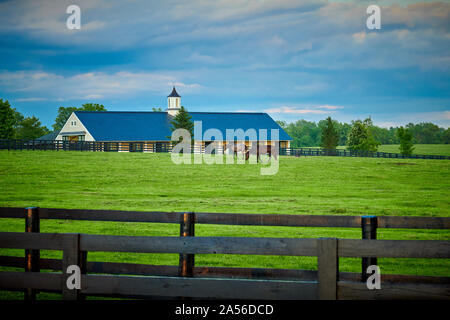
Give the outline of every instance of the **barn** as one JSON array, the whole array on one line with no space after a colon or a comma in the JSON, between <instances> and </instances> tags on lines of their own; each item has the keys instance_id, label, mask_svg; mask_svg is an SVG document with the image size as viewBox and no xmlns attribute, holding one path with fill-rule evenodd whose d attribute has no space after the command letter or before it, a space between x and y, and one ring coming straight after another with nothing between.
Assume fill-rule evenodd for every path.
<instances>
[{"instance_id":1,"label":"barn","mask_svg":"<svg viewBox=\"0 0 450 320\"><path fill-rule=\"evenodd\" d=\"M106 142L104 148L110 149L104 151L138 151L161 152L169 150L170 146L171 126L171 121L181 107L181 98L174 86L171 93L167 98L167 108L165 112L95 111L76 111L72 113L59 133L55 140L60 141L85 141ZM226 143L230 140L244 143L249 147L258 140L266 140L263 136L259 136L261 128L267 130L267 144L271 145L271 129L279 129L280 148L290 148L291 137L266 113L226 112L189 112L196 127L197 133L201 132L202 139L195 140L196 150L202 150L211 143L215 144L218 152L222 152ZM241 129L247 133L250 128L255 130L257 136L247 136L240 140L227 137L227 129L237 130ZM203 135L210 129L215 129L215 133L220 133L222 138L213 137L205 140Z\"/></svg>"}]
</instances>

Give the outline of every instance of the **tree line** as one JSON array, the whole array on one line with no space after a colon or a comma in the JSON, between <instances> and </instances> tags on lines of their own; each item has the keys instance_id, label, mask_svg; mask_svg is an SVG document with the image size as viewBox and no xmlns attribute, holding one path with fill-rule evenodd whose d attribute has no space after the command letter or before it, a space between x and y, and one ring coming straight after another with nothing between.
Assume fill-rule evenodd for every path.
<instances>
[{"instance_id":1,"label":"tree line","mask_svg":"<svg viewBox=\"0 0 450 320\"><path fill-rule=\"evenodd\" d=\"M349 129L347 134L345 135L346 131L342 131L343 125L329 117L321 122L316 126L320 129L315 131L315 137L321 140L315 145L330 150L336 149L340 142L345 140L345 144L349 150L367 151L376 152L381 143L375 136L377 129L373 124L371 118L367 118L364 120L358 120L352 121L351 126L345 126ZM395 138L400 142L400 152L405 155L411 155L414 150L414 146L412 142L413 137L408 128L399 127L395 132ZM287 125L283 122L279 122L280 126L284 127L286 131L296 133L295 129L297 129L294 124ZM293 140L293 147L300 142Z\"/></svg>"},{"instance_id":2,"label":"tree line","mask_svg":"<svg viewBox=\"0 0 450 320\"><path fill-rule=\"evenodd\" d=\"M42 125L38 118L34 116L30 117L25 117L19 112L14 108L12 108L7 100L0 99L0 139L35 139L49 133L51 131L46 127Z\"/></svg>"},{"instance_id":3,"label":"tree line","mask_svg":"<svg viewBox=\"0 0 450 320\"><path fill-rule=\"evenodd\" d=\"M42 124L38 118L34 116L29 117L25 117L14 108L12 108L8 100L0 99L0 139L19 139L34 140L52 132L58 133L62 128L73 111L107 111L103 105L90 103L83 104L81 107L60 107L56 118L51 130Z\"/></svg>"},{"instance_id":4,"label":"tree line","mask_svg":"<svg viewBox=\"0 0 450 320\"><path fill-rule=\"evenodd\" d=\"M288 123L284 121L276 121L292 138L291 146L296 148L301 147L316 147L322 145L322 133L327 124L327 120L320 120L318 123L301 119L294 122ZM404 128L408 133L412 135L412 144L450 144L450 128L445 129L429 122L425 122L417 124L409 123ZM384 128L373 125L371 120L365 124L369 129L372 138L380 144L400 144L401 140L398 133L400 127L396 127ZM337 133L339 146L347 146L350 133L355 124L360 125L361 120L352 121L351 123L342 123L335 120L331 120Z\"/></svg>"}]
</instances>

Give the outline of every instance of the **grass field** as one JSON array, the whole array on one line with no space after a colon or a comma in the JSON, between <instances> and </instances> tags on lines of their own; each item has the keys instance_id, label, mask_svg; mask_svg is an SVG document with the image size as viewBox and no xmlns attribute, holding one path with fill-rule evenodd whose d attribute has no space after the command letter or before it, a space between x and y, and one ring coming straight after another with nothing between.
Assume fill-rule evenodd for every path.
<instances>
[{"instance_id":1,"label":"grass field","mask_svg":"<svg viewBox=\"0 0 450 320\"><path fill-rule=\"evenodd\" d=\"M426 155L437 155L450 156L450 144L415 144L414 147L413 154ZM396 153L400 153L399 149L399 145L381 145L378 149L379 152ZM342 146L337 148L343 149L347 147Z\"/></svg>"},{"instance_id":2,"label":"grass field","mask_svg":"<svg viewBox=\"0 0 450 320\"><path fill-rule=\"evenodd\" d=\"M418 145L414 145L414 149L413 152L414 154L427 155L439 155L450 156L450 144L416 144ZM399 153L399 145L381 145L378 150L378 151L382 152Z\"/></svg>"},{"instance_id":3,"label":"grass field","mask_svg":"<svg viewBox=\"0 0 450 320\"><path fill-rule=\"evenodd\" d=\"M106 209L152 211L175 211L311 214L360 215L450 216L450 160L427 160L321 157L281 157L279 173L273 176L260 176L260 165L174 165L167 154L67 152L44 151L0 151L0 206ZM359 229L227 226L198 225L195 233L200 236L288 237L297 238L326 237L361 238ZM178 225L134 223L66 221L45 221L41 221L41 232L60 232L123 235L178 236ZM196 255L196 265L317 269L317 259L306 257ZM382 273L393 273L450 276L450 261L440 259L378 259ZM179 256L171 254L98 253L89 253L89 261L103 261L177 265ZM411 230L379 229L379 239L411 239L450 240L450 232L438 230ZM18 219L0 219L0 231L24 231L24 221ZM360 259L340 259L340 271L360 272ZM62 257L58 251L43 251L41 256L49 258ZM0 249L0 254L23 255L23 250ZM0 296L11 298L15 294L7 293Z\"/></svg>"}]
</instances>

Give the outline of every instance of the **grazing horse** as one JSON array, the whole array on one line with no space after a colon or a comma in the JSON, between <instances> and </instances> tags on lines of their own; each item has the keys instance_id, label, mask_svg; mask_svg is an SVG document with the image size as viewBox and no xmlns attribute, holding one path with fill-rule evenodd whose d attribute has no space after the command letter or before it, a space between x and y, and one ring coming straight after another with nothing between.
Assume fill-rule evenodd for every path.
<instances>
[{"instance_id":1,"label":"grazing horse","mask_svg":"<svg viewBox=\"0 0 450 320\"><path fill-rule=\"evenodd\" d=\"M246 160L248 160L247 156L248 152L248 148L245 144L241 143L236 143L229 145L227 148L227 150L231 150L236 158L238 157L238 153L241 153L246 156Z\"/></svg>"},{"instance_id":2,"label":"grazing horse","mask_svg":"<svg viewBox=\"0 0 450 320\"><path fill-rule=\"evenodd\" d=\"M265 153L261 153L260 144L258 143L256 147L257 148L253 147L251 149L247 150L245 155L246 155L245 159L248 160L249 160L250 153L251 154L255 154L255 150L256 148L257 162L259 162L260 156L260 155L264 154L268 154L270 159L272 156L272 146L270 145L265 146L266 151ZM277 160L277 152L274 152L273 155L274 155L274 159Z\"/></svg>"}]
</instances>

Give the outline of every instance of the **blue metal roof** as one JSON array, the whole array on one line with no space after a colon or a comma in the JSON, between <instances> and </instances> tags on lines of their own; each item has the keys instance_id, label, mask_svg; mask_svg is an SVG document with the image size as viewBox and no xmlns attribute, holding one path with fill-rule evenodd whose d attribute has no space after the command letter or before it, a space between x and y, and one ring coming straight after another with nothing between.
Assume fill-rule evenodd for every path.
<instances>
[{"instance_id":1,"label":"blue metal roof","mask_svg":"<svg viewBox=\"0 0 450 320\"><path fill-rule=\"evenodd\" d=\"M169 141L172 132L170 121L174 118L166 112L136 112L94 111L75 111L76 115L96 141ZM202 121L202 135L207 129L214 128L219 130L222 134L224 139L226 139L226 129L242 129L245 131L252 128L256 130L257 138L259 138L259 129L267 129L267 139L271 140L270 129L279 129L279 140L292 140L290 136L266 113L249 113L189 112L192 117L192 121Z\"/></svg>"}]
</instances>

